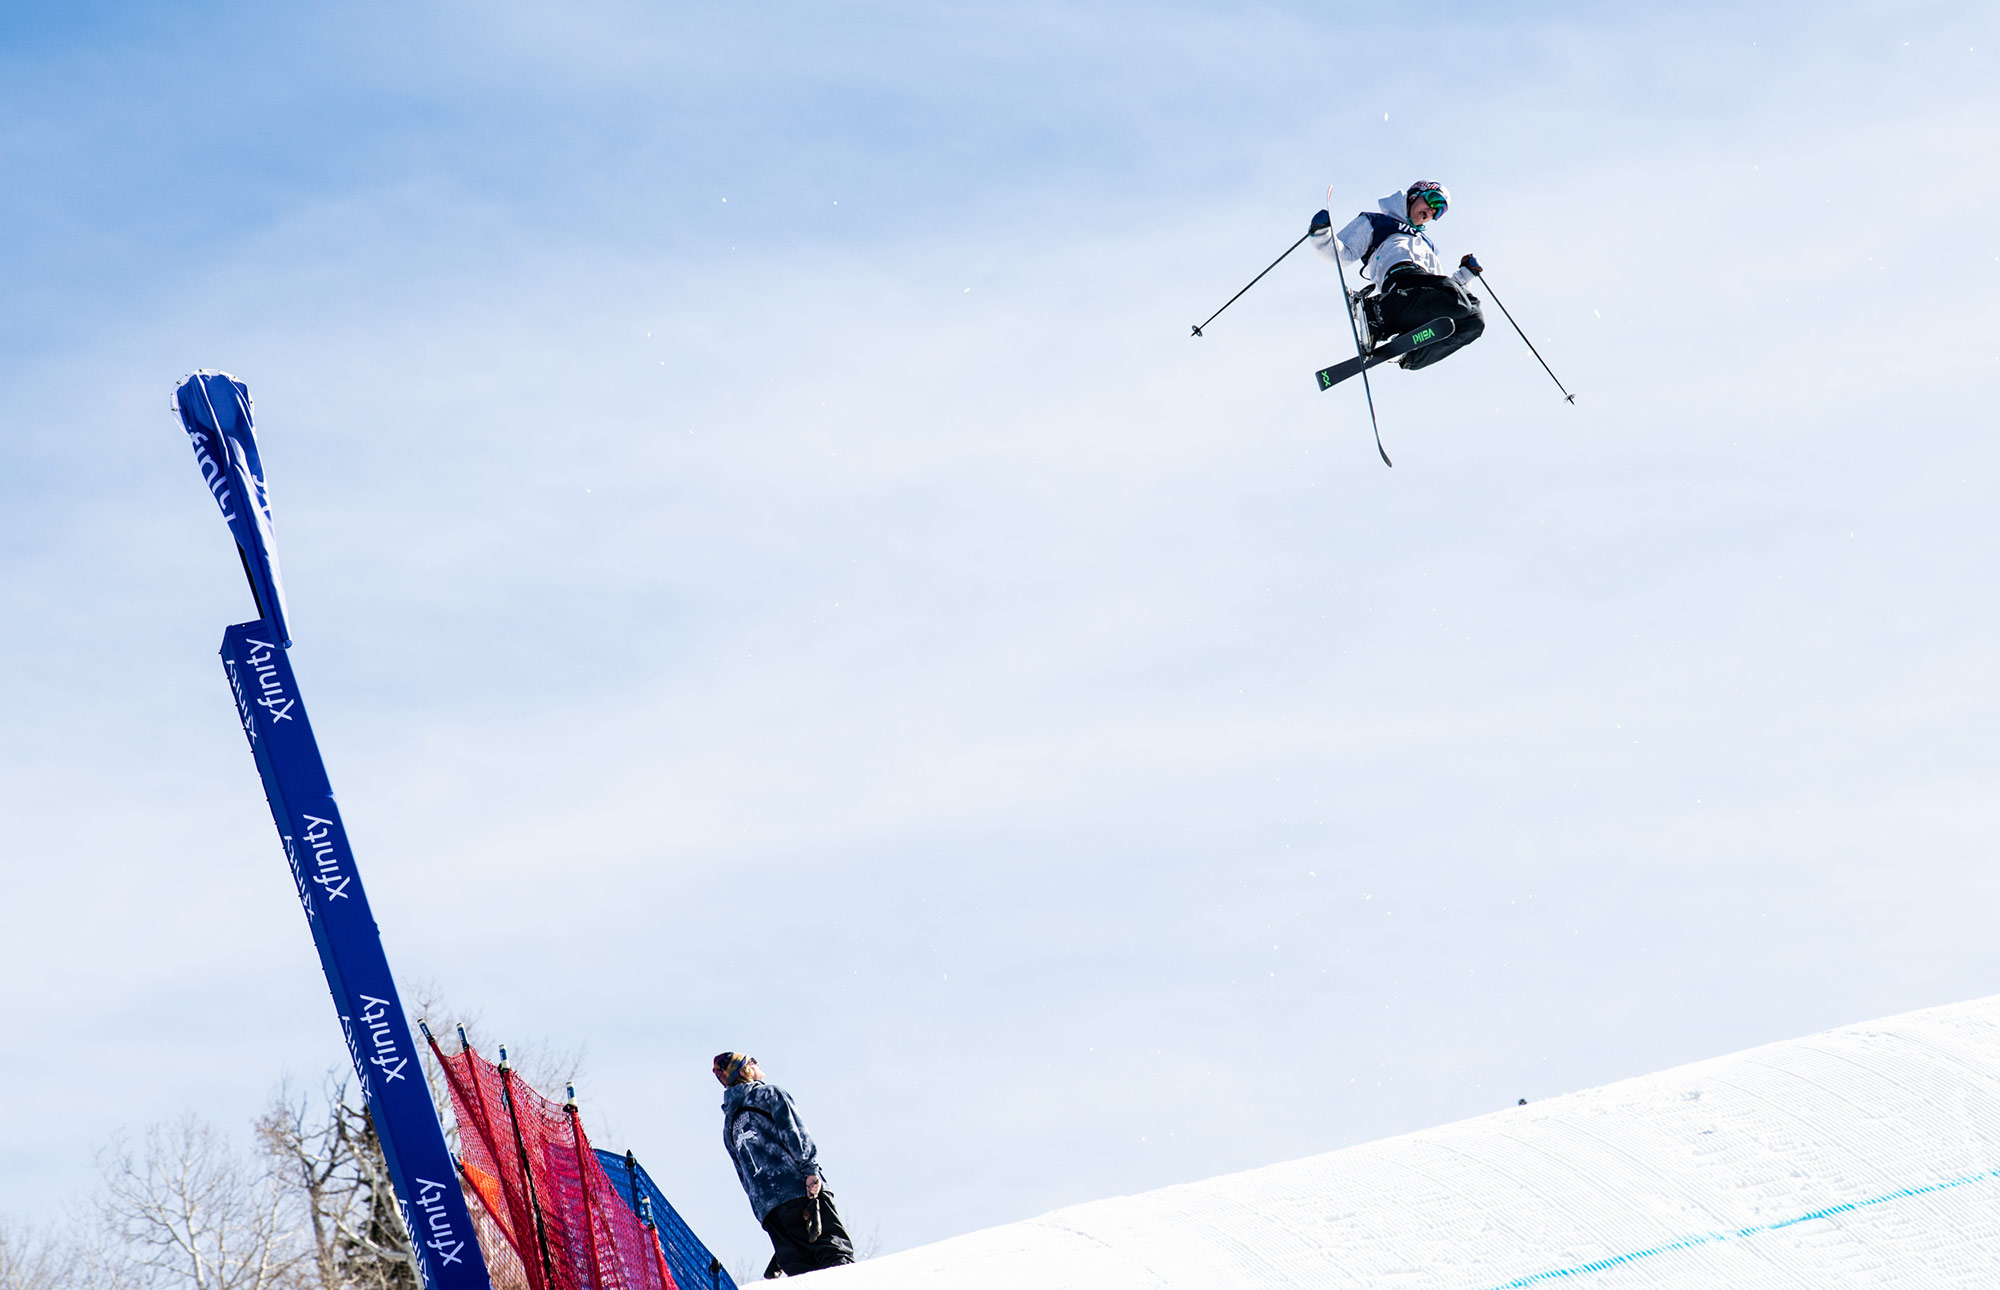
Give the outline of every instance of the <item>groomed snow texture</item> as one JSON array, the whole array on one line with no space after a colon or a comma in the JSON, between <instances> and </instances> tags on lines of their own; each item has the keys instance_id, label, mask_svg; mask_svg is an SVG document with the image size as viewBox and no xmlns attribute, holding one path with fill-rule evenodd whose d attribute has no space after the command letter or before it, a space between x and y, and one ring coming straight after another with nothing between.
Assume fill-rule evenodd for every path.
<instances>
[{"instance_id":1,"label":"groomed snow texture","mask_svg":"<svg viewBox=\"0 0 2000 1290\"><path fill-rule=\"evenodd\" d=\"M815 1276L825 1290L1276 1290L1291 1287L1421 1287L1425 1290L1624 1290L1631 1287L2000 1287L2000 996L1788 1041L1459 1123L1263 1169L1075 1207Z\"/></svg>"}]
</instances>

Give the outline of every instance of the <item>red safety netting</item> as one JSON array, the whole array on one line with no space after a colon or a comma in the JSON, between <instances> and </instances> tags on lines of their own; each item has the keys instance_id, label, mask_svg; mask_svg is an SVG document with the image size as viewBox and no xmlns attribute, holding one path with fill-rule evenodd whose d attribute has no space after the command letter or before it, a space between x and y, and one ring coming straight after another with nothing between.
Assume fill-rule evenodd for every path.
<instances>
[{"instance_id":1,"label":"red safety netting","mask_svg":"<svg viewBox=\"0 0 2000 1290\"><path fill-rule=\"evenodd\" d=\"M482 1209L514 1252L530 1290L676 1290L656 1234L640 1222L596 1158L574 1112L542 1097L509 1072L488 1063L469 1047L449 1057L433 1042L432 1048L444 1068L460 1135L460 1152L466 1180L479 1197Z\"/></svg>"}]
</instances>

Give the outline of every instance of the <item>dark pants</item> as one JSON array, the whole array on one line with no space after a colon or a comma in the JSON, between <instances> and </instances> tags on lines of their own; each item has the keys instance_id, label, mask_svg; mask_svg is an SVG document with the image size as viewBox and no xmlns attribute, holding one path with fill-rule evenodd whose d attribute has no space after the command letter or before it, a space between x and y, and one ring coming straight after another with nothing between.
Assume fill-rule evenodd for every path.
<instances>
[{"instance_id":1,"label":"dark pants","mask_svg":"<svg viewBox=\"0 0 2000 1290\"><path fill-rule=\"evenodd\" d=\"M1412 270L1391 273L1371 304L1372 319L1378 321L1376 335L1378 342L1414 329L1440 317L1452 319L1456 328L1450 337L1415 350L1398 360L1406 370L1430 365L1476 339L1483 331L1484 323L1478 300L1449 278Z\"/></svg>"},{"instance_id":2,"label":"dark pants","mask_svg":"<svg viewBox=\"0 0 2000 1290\"><path fill-rule=\"evenodd\" d=\"M765 1273L767 1278L776 1276L779 1271L791 1275L854 1262L854 1249L835 1207L832 1192L822 1189L816 1202L802 1197L782 1202L764 1217L763 1225L773 1244L774 1256ZM819 1233L815 1239L808 1229L809 1210L817 1204Z\"/></svg>"}]
</instances>

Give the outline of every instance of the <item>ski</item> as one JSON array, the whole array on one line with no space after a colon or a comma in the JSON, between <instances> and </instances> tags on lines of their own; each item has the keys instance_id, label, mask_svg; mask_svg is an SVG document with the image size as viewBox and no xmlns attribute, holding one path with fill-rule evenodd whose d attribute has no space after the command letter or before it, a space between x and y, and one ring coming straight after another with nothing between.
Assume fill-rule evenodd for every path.
<instances>
[{"instance_id":1,"label":"ski","mask_svg":"<svg viewBox=\"0 0 2000 1290\"><path fill-rule=\"evenodd\" d=\"M1451 318L1439 318L1411 331L1392 338L1369 353L1365 359L1358 357L1322 369L1315 373L1319 388L1323 391L1371 367L1448 337L1454 333L1455 324Z\"/></svg>"}]
</instances>

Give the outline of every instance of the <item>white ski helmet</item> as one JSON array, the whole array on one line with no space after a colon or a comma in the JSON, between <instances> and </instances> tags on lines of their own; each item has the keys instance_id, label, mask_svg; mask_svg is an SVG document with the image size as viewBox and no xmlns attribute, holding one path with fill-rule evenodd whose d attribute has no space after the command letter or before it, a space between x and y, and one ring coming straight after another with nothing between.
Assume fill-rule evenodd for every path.
<instances>
[{"instance_id":1,"label":"white ski helmet","mask_svg":"<svg viewBox=\"0 0 2000 1290\"><path fill-rule=\"evenodd\" d=\"M1410 185L1406 191L1406 201L1414 201L1422 197L1430 207L1434 218L1442 217L1448 209L1450 198L1448 190L1442 184L1435 181L1419 180Z\"/></svg>"}]
</instances>

